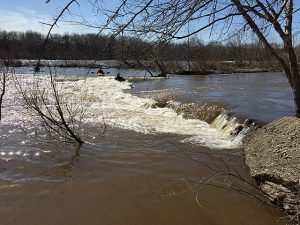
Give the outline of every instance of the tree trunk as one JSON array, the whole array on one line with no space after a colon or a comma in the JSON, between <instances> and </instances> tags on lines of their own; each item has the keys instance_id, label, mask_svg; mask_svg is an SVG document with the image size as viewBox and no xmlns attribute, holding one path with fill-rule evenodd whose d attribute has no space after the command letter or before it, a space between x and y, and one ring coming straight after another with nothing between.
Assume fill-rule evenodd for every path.
<instances>
[{"instance_id":1,"label":"tree trunk","mask_svg":"<svg viewBox=\"0 0 300 225\"><path fill-rule=\"evenodd\" d=\"M6 76L5 72L3 72L2 77L2 88L0 88L1 92L2 91L0 95L0 122L2 118L2 105L5 92L6 84Z\"/></svg>"},{"instance_id":2,"label":"tree trunk","mask_svg":"<svg viewBox=\"0 0 300 225\"><path fill-rule=\"evenodd\" d=\"M299 76L294 82L293 87L294 101L296 109L296 117L300 118L300 81Z\"/></svg>"},{"instance_id":3,"label":"tree trunk","mask_svg":"<svg viewBox=\"0 0 300 225\"><path fill-rule=\"evenodd\" d=\"M295 107L296 111L296 115L295 116L300 118L300 75L297 60L297 58L293 48L289 48L287 52L288 52L290 65L290 79L287 73L286 75L293 91Z\"/></svg>"},{"instance_id":4,"label":"tree trunk","mask_svg":"<svg viewBox=\"0 0 300 225\"><path fill-rule=\"evenodd\" d=\"M2 119L2 100L0 98L0 122Z\"/></svg>"},{"instance_id":5,"label":"tree trunk","mask_svg":"<svg viewBox=\"0 0 300 225\"><path fill-rule=\"evenodd\" d=\"M284 41L284 48L287 54L288 54L290 73L290 77L289 81L292 89L293 89L294 99L294 101L296 109L296 117L300 117L300 76L299 72L297 56L293 47L292 40L292 35L290 34L291 35L287 35L287 37ZM288 78L289 78L288 74L286 74Z\"/></svg>"}]
</instances>

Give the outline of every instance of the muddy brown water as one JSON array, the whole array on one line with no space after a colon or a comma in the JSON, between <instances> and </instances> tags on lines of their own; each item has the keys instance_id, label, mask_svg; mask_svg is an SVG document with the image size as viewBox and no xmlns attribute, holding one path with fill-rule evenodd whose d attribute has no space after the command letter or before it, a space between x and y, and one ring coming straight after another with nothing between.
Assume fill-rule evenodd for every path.
<instances>
[{"instance_id":1,"label":"muddy brown water","mask_svg":"<svg viewBox=\"0 0 300 225\"><path fill-rule=\"evenodd\" d=\"M47 225L61 224L66 225L122 224L127 225L139 224L218 225L271 225L288 224L284 214L279 210L265 204L255 198L243 195L243 192L228 190L236 187L261 199L266 200L250 186L238 179L230 179L214 174L217 169L230 167L230 171L236 171L243 179L252 184L248 169L244 162L242 149L217 150L180 142L185 137L169 134L145 135L122 129L108 128L105 136L100 135L99 131L85 128L91 136L84 137L87 141L81 149L81 155L70 165L72 154L76 146L64 144L44 144L28 138L23 131L14 126L0 126L0 225L9 225L15 224L26 225L42 224ZM231 106L236 114L268 121L280 116L292 114L290 92L286 83L281 74L275 74L272 83L270 77L252 74L243 78L239 75L235 77L230 76L227 80L223 77L178 77L174 79L137 84L132 94L150 97L155 91L159 93L169 89L187 101L198 102L202 99L213 102L222 102ZM265 98L260 98L264 85L268 87ZM244 90L242 95L237 95L238 91ZM275 114L270 113L276 107ZM190 92L185 90L190 86Z\"/></svg>"},{"instance_id":2,"label":"muddy brown water","mask_svg":"<svg viewBox=\"0 0 300 225\"><path fill-rule=\"evenodd\" d=\"M192 192L187 186L185 180L198 181L212 173L203 163L212 166L221 165L225 159L244 177L250 181L247 169L243 162L243 157L239 150L233 150L229 152L223 152L206 148L201 148L188 144L180 143L182 137L174 135L143 135L124 130L109 129L105 137L98 137L82 147L80 157L76 159L73 166L69 164L71 156L69 152L75 147L73 146L39 144L29 140L21 146L19 142L24 138L22 133L17 131L3 142L0 146L2 151L11 151L16 148L22 152L27 152L28 156L10 157L5 155L0 162L1 174L0 190L0 222L5 225L16 224L28 225L39 224L130 224L212 224L232 225L237 224L254 224L258 225L275 224L283 224L281 219L282 213L252 198L242 195L235 191L230 191L207 185L198 185ZM238 181L233 181L238 185L252 194L251 188ZM222 178L217 178L213 184L226 184ZM33 155L38 151L40 155Z\"/></svg>"}]
</instances>

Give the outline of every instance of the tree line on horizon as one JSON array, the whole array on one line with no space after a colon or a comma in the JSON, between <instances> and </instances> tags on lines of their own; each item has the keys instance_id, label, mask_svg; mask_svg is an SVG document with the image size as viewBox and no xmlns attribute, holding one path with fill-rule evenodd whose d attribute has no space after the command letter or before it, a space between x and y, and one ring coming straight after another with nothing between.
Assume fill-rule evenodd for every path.
<instances>
[{"instance_id":1,"label":"tree line on horizon","mask_svg":"<svg viewBox=\"0 0 300 225\"><path fill-rule=\"evenodd\" d=\"M225 42L217 42L217 41L206 43L195 37L180 43L176 43L172 42L162 46L158 54L151 49L152 42L133 37L126 36L122 37L114 37L92 34L52 34L46 49L41 49L45 40L45 36L40 33L32 31L22 32L10 32L1 30L0 33L0 59L44 59L79 60L89 60L93 59L98 60L147 60L151 56L157 54L156 60L195 61L214 61L257 62L263 61L270 62L274 61L271 55L265 49L259 41L248 43L243 41L241 36L234 36ZM298 45L296 54L300 55L300 48ZM275 47L280 48L280 46Z\"/></svg>"}]
</instances>

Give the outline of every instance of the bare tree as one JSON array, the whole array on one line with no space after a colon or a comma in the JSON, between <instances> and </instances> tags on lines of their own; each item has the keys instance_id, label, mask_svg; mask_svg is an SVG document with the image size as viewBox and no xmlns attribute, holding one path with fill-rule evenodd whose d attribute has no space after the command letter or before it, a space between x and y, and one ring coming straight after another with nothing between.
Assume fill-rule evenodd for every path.
<instances>
[{"instance_id":1,"label":"bare tree","mask_svg":"<svg viewBox=\"0 0 300 225\"><path fill-rule=\"evenodd\" d=\"M2 118L2 107L3 99L5 94L6 88L7 78L8 74L5 67L4 66L2 62L1 61L0 78L0 122Z\"/></svg>"},{"instance_id":2,"label":"bare tree","mask_svg":"<svg viewBox=\"0 0 300 225\"><path fill-rule=\"evenodd\" d=\"M5 96L8 84L9 78L13 72L13 68L10 68L10 66L12 63L13 65L12 60L1 60L0 63L0 122L2 118L2 108L4 97Z\"/></svg>"},{"instance_id":3,"label":"bare tree","mask_svg":"<svg viewBox=\"0 0 300 225\"><path fill-rule=\"evenodd\" d=\"M80 150L80 146L84 143L79 133L80 124L86 109L86 104L77 104L72 101L72 93L67 94L62 92L64 86L60 84L61 80L56 77L52 72L51 66L48 67L49 75L41 77L35 74L30 80L23 78L16 77L15 81L16 87L21 97L22 102L27 111L34 120L34 126L38 129L42 128L44 132L46 132L51 139L55 141L77 142L78 146L75 150L75 155L79 157ZM52 30L59 20L72 3L77 3L77 0L71 0L54 19L53 23L49 24L49 30L43 42L43 44L40 50L40 55L36 67L39 71L41 57L43 52L48 46ZM83 94L83 98L87 95Z\"/></svg>"},{"instance_id":4,"label":"bare tree","mask_svg":"<svg viewBox=\"0 0 300 225\"><path fill-rule=\"evenodd\" d=\"M33 120L32 126L33 125L37 131L42 130L42 135L46 134L50 139L51 141L66 142L77 142L79 147L75 151L75 155L79 155L80 146L84 143L79 132L81 123L89 103L86 100L87 93L83 90L80 92L82 96L76 96L70 91L65 93L66 85L64 85L65 79L55 76L49 66L49 74L40 76L36 75L32 77L15 77L15 82L18 92L21 96L21 101L28 114ZM81 87L77 87L75 83L72 89L84 89Z\"/></svg>"}]
</instances>

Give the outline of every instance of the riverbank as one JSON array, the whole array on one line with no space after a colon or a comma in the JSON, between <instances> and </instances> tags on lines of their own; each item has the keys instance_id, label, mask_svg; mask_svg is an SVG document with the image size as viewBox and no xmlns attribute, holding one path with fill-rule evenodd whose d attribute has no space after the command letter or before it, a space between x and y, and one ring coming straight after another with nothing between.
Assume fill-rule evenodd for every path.
<instances>
[{"instance_id":1,"label":"riverbank","mask_svg":"<svg viewBox=\"0 0 300 225\"><path fill-rule=\"evenodd\" d=\"M244 147L246 162L250 169L252 177L253 177L260 188L264 191L271 201L273 203L277 206L284 209L290 215L299 220L300 204L300 132L300 119L293 117L285 117L270 123L264 126L260 129L256 131L246 139Z\"/></svg>"},{"instance_id":2,"label":"riverbank","mask_svg":"<svg viewBox=\"0 0 300 225\"><path fill-rule=\"evenodd\" d=\"M261 68L258 67L254 68L236 68L218 69L204 70L186 71L185 70L181 71L177 71L173 74L178 75L203 75L218 74L222 74L241 73L255 73L274 72L279 72L282 70L275 68Z\"/></svg>"},{"instance_id":3,"label":"riverbank","mask_svg":"<svg viewBox=\"0 0 300 225\"><path fill-rule=\"evenodd\" d=\"M241 62L231 61L189 61L191 62L183 61L161 61L154 63L150 63L149 61L137 62L133 60L128 60L124 62L116 60L48 60L44 59L40 60L22 59L12 59L14 60L5 61L6 66L19 67L34 67L38 64L41 67L45 67L76 68L82 68L95 69L101 67L107 69L115 68L122 69L128 69L145 70L146 67L149 73L153 75L159 74L164 75L170 74L183 75L202 75L217 74L240 73L248 73L271 72L282 71L276 62L256 61L245 61Z\"/></svg>"}]
</instances>

